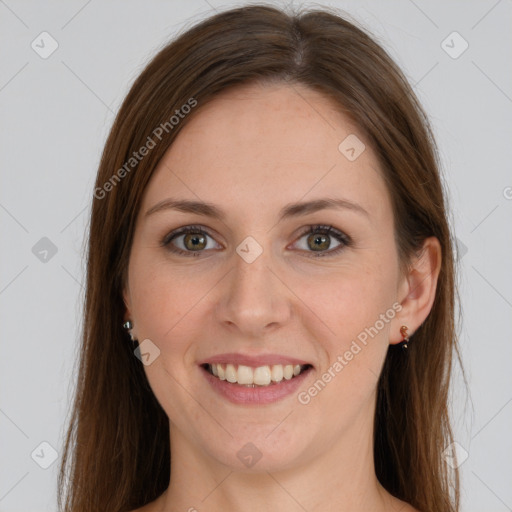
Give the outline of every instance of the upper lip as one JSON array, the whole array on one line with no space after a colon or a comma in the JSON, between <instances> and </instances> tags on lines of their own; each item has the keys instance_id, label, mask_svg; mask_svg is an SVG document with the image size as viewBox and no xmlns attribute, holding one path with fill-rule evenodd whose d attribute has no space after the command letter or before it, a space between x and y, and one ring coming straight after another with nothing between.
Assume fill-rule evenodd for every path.
<instances>
[{"instance_id":1,"label":"upper lip","mask_svg":"<svg viewBox=\"0 0 512 512\"><path fill-rule=\"evenodd\" d=\"M198 365L211 364L232 364L243 365L252 367L256 367L268 365L284 365L288 364L297 365L306 365L311 363L294 357L278 354L262 354L253 356L239 353L224 353L209 357L199 362Z\"/></svg>"}]
</instances>

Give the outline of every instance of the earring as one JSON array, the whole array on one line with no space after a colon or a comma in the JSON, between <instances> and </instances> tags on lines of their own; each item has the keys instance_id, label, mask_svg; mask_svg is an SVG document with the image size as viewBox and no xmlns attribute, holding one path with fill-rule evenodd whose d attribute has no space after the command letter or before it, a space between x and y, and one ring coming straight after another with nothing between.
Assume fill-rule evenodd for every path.
<instances>
[{"instance_id":1,"label":"earring","mask_svg":"<svg viewBox=\"0 0 512 512\"><path fill-rule=\"evenodd\" d=\"M404 325L405 326L401 326L400 331L400 332L404 339L399 344L402 348L404 350L408 348L409 337L407 331L408 331L408 327Z\"/></svg>"},{"instance_id":2,"label":"earring","mask_svg":"<svg viewBox=\"0 0 512 512\"><path fill-rule=\"evenodd\" d=\"M133 329L133 324L131 320L127 320L123 325L123 328L129 332L129 335L134 345L135 345L136 341L131 332L132 327Z\"/></svg>"}]
</instances>

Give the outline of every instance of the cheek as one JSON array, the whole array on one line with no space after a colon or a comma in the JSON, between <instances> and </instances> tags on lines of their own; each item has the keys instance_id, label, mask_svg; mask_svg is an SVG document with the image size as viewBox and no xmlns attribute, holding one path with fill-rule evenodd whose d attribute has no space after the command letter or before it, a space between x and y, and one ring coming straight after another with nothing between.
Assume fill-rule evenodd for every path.
<instances>
[{"instance_id":1,"label":"cheek","mask_svg":"<svg viewBox=\"0 0 512 512\"><path fill-rule=\"evenodd\" d=\"M327 358L323 372L330 370L330 374L325 377L329 382L328 387L335 389L349 400L361 399L372 391L382 367L389 344L389 329L396 312L393 308L396 297L395 293L396 285L393 261L391 253L389 258L376 258L345 268L307 286L302 286L298 293L315 313L316 323L321 331L321 339L317 338L324 348Z\"/></svg>"},{"instance_id":2,"label":"cheek","mask_svg":"<svg viewBox=\"0 0 512 512\"><path fill-rule=\"evenodd\" d=\"M179 372L183 362L187 365L192 362L194 345L209 327L204 324L212 320L210 298L215 292L216 286L220 286L220 274L203 265L194 269L186 265L179 267L170 263L167 259L148 254L141 251L141 255L134 255L130 278L130 288L137 335L140 340L148 338L158 346L168 366ZM152 366L145 368L150 371Z\"/></svg>"},{"instance_id":3,"label":"cheek","mask_svg":"<svg viewBox=\"0 0 512 512\"><path fill-rule=\"evenodd\" d=\"M187 313L200 298L200 291L190 283L189 278L180 278L180 274L172 270L167 263L146 258L142 255L133 254L130 264L130 289L132 300L132 306L137 328L136 331L139 338L149 338L161 346L166 339L173 336L175 332L186 325L182 320L186 317Z\"/></svg>"},{"instance_id":4,"label":"cheek","mask_svg":"<svg viewBox=\"0 0 512 512\"><path fill-rule=\"evenodd\" d=\"M319 320L324 322L330 329L331 336L336 339L345 340L349 337L357 335L360 330L373 325L381 313L385 313L392 305L395 298L396 283L395 278L389 267L376 263L370 266L354 265L318 278L311 282L296 283L299 290L298 294L311 309L316 313Z\"/></svg>"},{"instance_id":5,"label":"cheek","mask_svg":"<svg viewBox=\"0 0 512 512\"><path fill-rule=\"evenodd\" d=\"M330 329L321 329L325 336L317 337L318 344L322 345L326 357L314 380L299 391L299 402L310 418L322 418L323 425L317 424L315 428L322 428L327 439L336 432L358 423L358 418L364 418L374 405L372 401L389 344L389 328L394 312L392 308L393 299L386 282L374 278L366 278L361 274L353 273L342 278L327 280L322 287L322 299L312 303L315 312L320 319L315 322L320 328L320 322L326 324ZM316 422L321 420L312 419L308 421ZM313 300L310 294L308 301ZM329 431L328 424L333 428Z\"/></svg>"}]
</instances>

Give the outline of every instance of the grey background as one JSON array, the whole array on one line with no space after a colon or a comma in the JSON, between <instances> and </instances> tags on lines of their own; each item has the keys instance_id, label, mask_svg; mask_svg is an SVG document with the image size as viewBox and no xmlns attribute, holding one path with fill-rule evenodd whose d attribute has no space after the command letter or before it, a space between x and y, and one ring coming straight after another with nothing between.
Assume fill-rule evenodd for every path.
<instances>
[{"instance_id":1,"label":"grey background","mask_svg":"<svg viewBox=\"0 0 512 512\"><path fill-rule=\"evenodd\" d=\"M96 170L105 138L124 95L149 58L176 33L212 13L244 2L197 1L88 1L50 2L0 0L0 42L2 47L0 73L1 159L0 216L2 260L0 271L1 342L0 375L0 512L56 510L57 460L45 470L39 465L51 462L50 444L60 457L74 375L77 343L81 325L84 237ZM371 30L406 72L432 120L439 146L459 245L462 308L461 345L470 388L467 396L458 370L454 373L453 410L456 440L469 455L462 465L462 511L512 511L512 363L512 290L512 174L509 167L512 160L512 4L511 0L453 1L323 1L340 8ZM30 45L45 30L58 42L58 49L44 60ZM456 59L464 43L453 32L458 32L470 46Z\"/></svg>"}]
</instances>

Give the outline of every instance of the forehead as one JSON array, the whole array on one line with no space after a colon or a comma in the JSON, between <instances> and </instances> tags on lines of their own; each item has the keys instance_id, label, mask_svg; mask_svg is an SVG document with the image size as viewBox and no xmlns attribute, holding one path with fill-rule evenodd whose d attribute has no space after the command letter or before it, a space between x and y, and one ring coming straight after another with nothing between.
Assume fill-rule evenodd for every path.
<instances>
[{"instance_id":1,"label":"forehead","mask_svg":"<svg viewBox=\"0 0 512 512\"><path fill-rule=\"evenodd\" d=\"M284 203L329 196L346 198L360 203L377 217L389 214L391 208L385 184L381 176L378 162L356 127L329 98L304 86L252 84L225 91L198 109L183 128L156 168L145 194L144 207L149 206L169 196L207 201L224 205L248 216L268 212L278 211ZM344 152L354 146L356 159L349 159Z\"/></svg>"}]
</instances>

